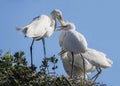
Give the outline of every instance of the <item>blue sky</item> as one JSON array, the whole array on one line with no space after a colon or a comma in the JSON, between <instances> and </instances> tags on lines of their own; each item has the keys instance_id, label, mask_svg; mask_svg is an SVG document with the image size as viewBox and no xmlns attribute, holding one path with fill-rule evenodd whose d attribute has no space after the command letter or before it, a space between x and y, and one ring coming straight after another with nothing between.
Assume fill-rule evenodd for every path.
<instances>
[{"instance_id":1,"label":"blue sky","mask_svg":"<svg viewBox=\"0 0 120 86\"><path fill-rule=\"evenodd\" d=\"M32 39L30 38L24 38L24 36L17 32L15 28L18 26L24 26L30 22L33 18L39 15L44 14L49 15L52 10L57 8L61 10L62 11L64 20L70 21L75 23L77 31L81 32L86 37L88 44L89 47L103 52L107 54L107 58L108 57L113 60L114 63L111 68L107 69L103 69L102 73L97 81L105 83L109 86L117 86L120 82L119 78L120 76L119 72L120 70L120 45L119 47L120 41L120 5L120 1L118 0L76 0L72 1L68 0L60 0L58 1L52 0L5 0L0 0L0 30L1 28L0 35L1 42L0 43L0 47L4 52L8 50L12 53L22 50L25 51L27 59L30 63L29 45L30 46ZM62 64L59 56L57 55L60 50L60 48L58 42L58 37L60 33L60 32L56 31L49 39L46 39L47 57L52 56L54 53L59 60L58 66L59 64L59 70L58 68L57 73L61 75L62 74L66 75L62 66ZM35 42L33 50L34 62L37 66L41 64L41 62L43 55L43 50L41 41L36 41L38 42Z\"/></svg>"}]
</instances>

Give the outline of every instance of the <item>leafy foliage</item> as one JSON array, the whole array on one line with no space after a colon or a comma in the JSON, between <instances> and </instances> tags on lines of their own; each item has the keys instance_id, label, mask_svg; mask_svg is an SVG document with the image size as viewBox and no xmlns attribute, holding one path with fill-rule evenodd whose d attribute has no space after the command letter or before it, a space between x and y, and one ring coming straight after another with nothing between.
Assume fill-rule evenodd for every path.
<instances>
[{"instance_id":1,"label":"leafy foliage","mask_svg":"<svg viewBox=\"0 0 120 86\"><path fill-rule=\"evenodd\" d=\"M56 72L54 71L59 67L55 64L58 62L58 59L56 59L55 55L49 58L47 58L43 59L42 64L40 66L40 70L38 71L36 71L36 68L34 64L32 67L28 66L28 61L27 63L26 58L23 51L17 52L13 55L9 55L11 54L8 52L4 53L6 54L2 56L2 52L0 49L0 86L90 86L87 82L85 85L80 82L78 82L75 80L67 78L64 76L57 76ZM52 69L53 71L54 72L49 72L48 66L49 68L49 63L50 61L53 65ZM96 84L96 83L93 85L92 86L105 86L107 85L101 84Z\"/></svg>"}]
</instances>

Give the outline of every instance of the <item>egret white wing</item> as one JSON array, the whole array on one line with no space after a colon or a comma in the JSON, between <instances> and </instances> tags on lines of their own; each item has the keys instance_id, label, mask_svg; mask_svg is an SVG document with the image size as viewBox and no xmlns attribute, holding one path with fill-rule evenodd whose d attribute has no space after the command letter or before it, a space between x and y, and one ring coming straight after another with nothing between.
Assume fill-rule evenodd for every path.
<instances>
[{"instance_id":1,"label":"egret white wing","mask_svg":"<svg viewBox=\"0 0 120 86\"><path fill-rule=\"evenodd\" d=\"M80 54L78 53L79 54L74 54L74 65L75 65L81 69L83 71L84 71L83 62L83 60ZM85 71L88 73L90 73L96 70L96 67L91 64L88 60L83 57L85 62ZM70 60L71 64L72 62L72 56L70 52L67 52L67 55Z\"/></svg>"},{"instance_id":2,"label":"egret white wing","mask_svg":"<svg viewBox=\"0 0 120 86\"><path fill-rule=\"evenodd\" d=\"M72 31L66 31L66 34L64 38L63 39L63 48L72 52L78 53L79 52L83 52L84 53L86 51L87 47L87 43L83 35L79 33L76 31L70 30Z\"/></svg>"},{"instance_id":3,"label":"egret white wing","mask_svg":"<svg viewBox=\"0 0 120 86\"><path fill-rule=\"evenodd\" d=\"M88 48L86 53L83 53L84 58L85 58L92 64L99 67L107 68L111 67L112 62L109 58L108 59L104 53L97 51L94 49L92 49Z\"/></svg>"},{"instance_id":4,"label":"egret white wing","mask_svg":"<svg viewBox=\"0 0 120 86\"><path fill-rule=\"evenodd\" d=\"M72 70L71 61L71 56L69 57L70 52L64 52L66 53L62 54L61 58L63 63L64 68L66 72L70 77L71 74L71 68ZM73 76L80 77L84 75L82 74L84 74L82 69L77 65L74 65L74 71ZM87 79L87 73L85 74L86 76Z\"/></svg>"},{"instance_id":5,"label":"egret white wing","mask_svg":"<svg viewBox=\"0 0 120 86\"><path fill-rule=\"evenodd\" d=\"M46 32L48 27L50 27L51 22L48 16L44 15L40 15L42 16L39 16L39 18L37 18L28 25L26 26L27 30L26 35L28 37L42 37Z\"/></svg>"},{"instance_id":6,"label":"egret white wing","mask_svg":"<svg viewBox=\"0 0 120 86\"><path fill-rule=\"evenodd\" d=\"M67 32L63 31L62 31L59 37L59 44L61 48L63 45L63 40L65 36L65 33Z\"/></svg>"}]
</instances>

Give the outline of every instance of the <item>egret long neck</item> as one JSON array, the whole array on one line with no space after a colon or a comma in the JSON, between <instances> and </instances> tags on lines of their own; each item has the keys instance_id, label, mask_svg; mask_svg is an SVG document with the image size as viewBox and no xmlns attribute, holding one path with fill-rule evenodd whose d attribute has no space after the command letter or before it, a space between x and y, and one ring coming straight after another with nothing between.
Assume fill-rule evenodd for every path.
<instances>
[{"instance_id":1,"label":"egret long neck","mask_svg":"<svg viewBox=\"0 0 120 86\"><path fill-rule=\"evenodd\" d=\"M56 26L56 21L54 17L50 16L51 23L50 26L45 35L45 37L48 37L52 35L55 30Z\"/></svg>"},{"instance_id":2,"label":"egret long neck","mask_svg":"<svg viewBox=\"0 0 120 86\"><path fill-rule=\"evenodd\" d=\"M51 22L51 27L53 31L55 31L56 25L56 18L52 15L50 16Z\"/></svg>"}]
</instances>

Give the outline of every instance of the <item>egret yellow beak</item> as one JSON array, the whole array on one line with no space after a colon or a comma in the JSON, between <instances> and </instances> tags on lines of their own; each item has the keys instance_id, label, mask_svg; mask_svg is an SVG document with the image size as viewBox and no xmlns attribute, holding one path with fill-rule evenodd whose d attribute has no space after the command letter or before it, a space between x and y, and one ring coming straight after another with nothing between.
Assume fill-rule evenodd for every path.
<instances>
[{"instance_id":1,"label":"egret yellow beak","mask_svg":"<svg viewBox=\"0 0 120 86\"><path fill-rule=\"evenodd\" d=\"M64 30L65 27L66 29L67 25L64 26L58 26L58 27L57 31Z\"/></svg>"},{"instance_id":2,"label":"egret yellow beak","mask_svg":"<svg viewBox=\"0 0 120 86\"><path fill-rule=\"evenodd\" d=\"M65 23L61 15L60 15L57 17L59 21L61 24L61 25L65 25Z\"/></svg>"}]
</instances>

